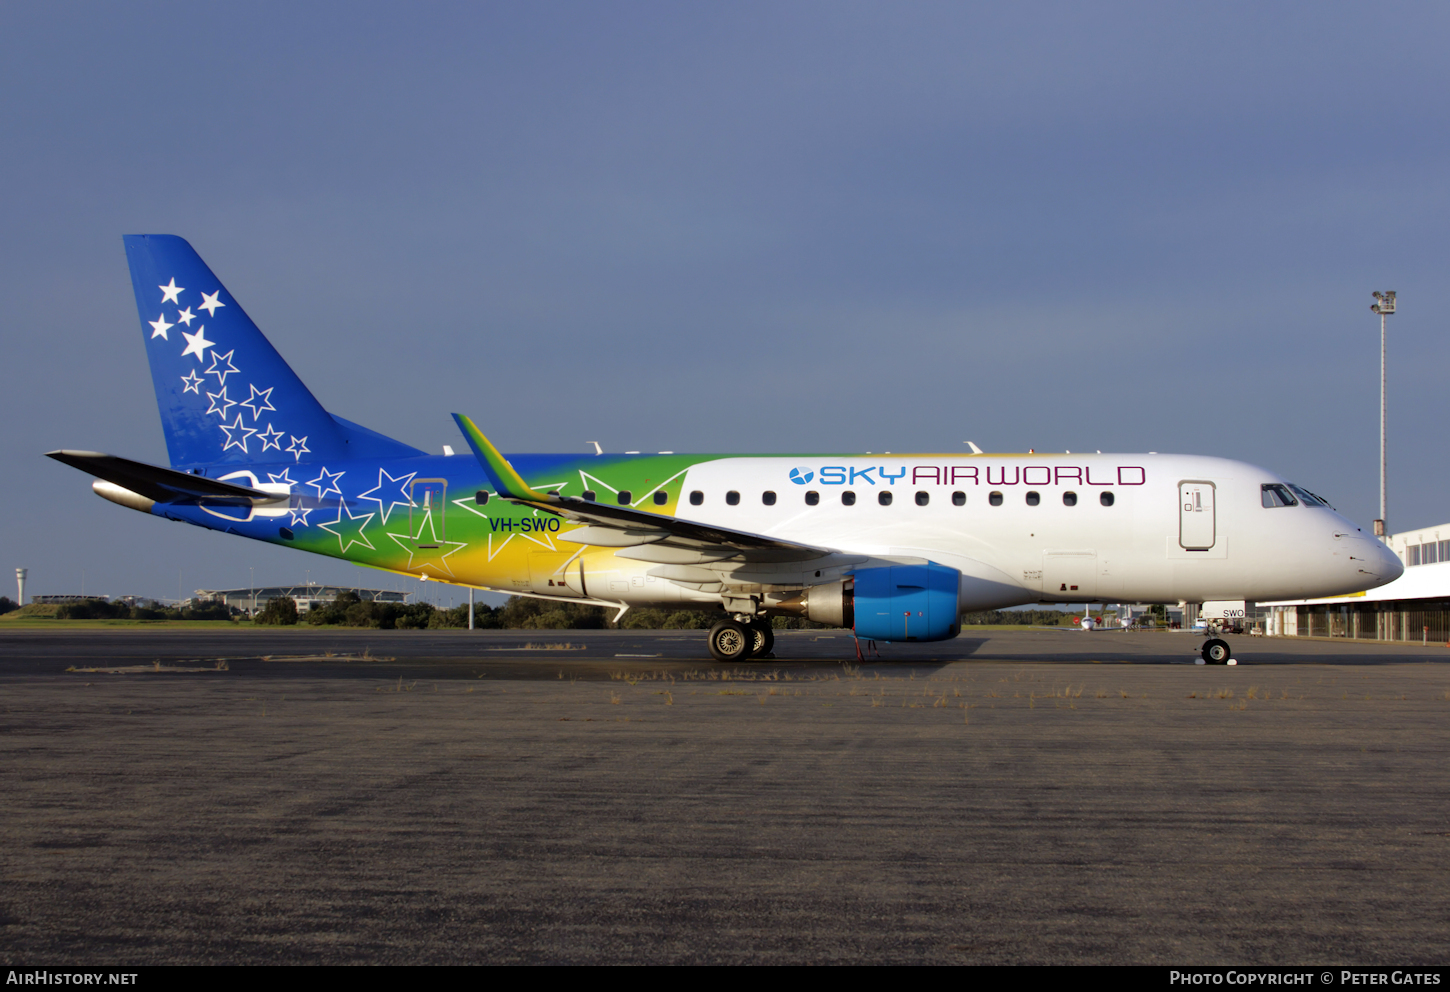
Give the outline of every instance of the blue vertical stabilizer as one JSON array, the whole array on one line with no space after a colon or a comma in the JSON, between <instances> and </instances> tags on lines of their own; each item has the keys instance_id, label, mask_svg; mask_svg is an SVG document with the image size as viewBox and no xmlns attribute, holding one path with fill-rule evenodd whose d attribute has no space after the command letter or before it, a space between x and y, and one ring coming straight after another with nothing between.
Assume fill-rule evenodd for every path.
<instances>
[{"instance_id":1,"label":"blue vertical stabilizer","mask_svg":"<svg viewBox=\"0 0 1450 992\"><path fill-rule=\"evenodd\" d=\"M187 241L174 235L127 235L124 240L160 413L172 467L187 469L211 465L369 457L405 457L423 452L330 415L290 368Z\"/></svg>"}]
</instances>

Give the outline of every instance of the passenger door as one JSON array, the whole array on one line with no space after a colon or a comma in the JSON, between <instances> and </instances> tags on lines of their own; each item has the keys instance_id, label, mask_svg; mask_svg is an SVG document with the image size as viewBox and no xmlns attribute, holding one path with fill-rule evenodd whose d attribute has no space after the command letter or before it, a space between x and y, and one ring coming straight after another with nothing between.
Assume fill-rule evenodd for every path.
<instances>
[{"instance_id":1,"label":"passenger door","mask_svg":"<svg viewBox=\"0 0 1450 992\"><path fill-rule=\"evenodd\" d=\"M1179 485L1179 544L1184 550L1205 551L1213 548L1216 538L1215 483L1201 481L1182 481Z\"/></svg>"}]
</instances>

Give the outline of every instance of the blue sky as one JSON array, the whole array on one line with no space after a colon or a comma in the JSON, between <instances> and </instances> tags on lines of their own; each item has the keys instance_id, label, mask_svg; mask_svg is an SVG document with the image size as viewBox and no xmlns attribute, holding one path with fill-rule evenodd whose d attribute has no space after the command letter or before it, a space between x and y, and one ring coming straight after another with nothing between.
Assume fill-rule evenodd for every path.
<instances>
[{"instance_id":1,"label":"blue sky","mask_svg":"<svg viewBox=\"0 0 1450 992\"><path fill-rule=\"evenodd\" d=\"M969 438L988 450L1182 451L1239 457L1284 472L1367 524L1377 509L1378 322L1368 309L1372 289L1397 289L1402 311L1391 320L1390 523L1396 530L1450 520L1444 422L1450 373L1447 197L1450 12L1433 4L552 3L544 4L8 4L0 12L1 301L5 332L0 378L0 566L29 565L32 591L99 591L174 596L176 590L302 579L374 583L379 574L145 518L94 498L83 475L41 457L56 446L165 461L120 235L173 232L190 239L324 404L339 414L432 451L458 440L448 412L467 411L507 450L659 449L713 451L961 450Z\"/></svg>"}]
</instances>

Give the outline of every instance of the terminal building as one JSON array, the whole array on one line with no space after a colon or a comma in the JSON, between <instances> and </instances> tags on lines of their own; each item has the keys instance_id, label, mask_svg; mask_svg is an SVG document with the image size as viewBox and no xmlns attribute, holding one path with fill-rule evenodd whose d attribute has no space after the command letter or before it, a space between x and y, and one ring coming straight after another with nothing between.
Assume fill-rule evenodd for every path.
<instances>
[{"instance_id":1,"label":"terminal building","mask_svg":"<svg viewBox=\"0 0 1450 992\"><path fill-rule=\"evenodd\" d=\"M1265 610L1266 633L1272 636L1314 636L1450 644L1450 523L1392 534L1384 540L1406 565L1403 576L1389 584L1363 592L1330 598L1258 604Z\"/></svg>"},{"instance_id":2,"label":"terminal building","mask_svg":"<svg viewBox=\"0 0 1450 992\"><path fill-rule=\"evenodd\" d=\"M391 590L344 587L309 583L301 585L246 588L223 590L196 590L193 602L219 602L247 613L263 609L273 598L290 597L295 601L299 614L308 612L316 605L324 605L332 602L343 593L354 593L363 601L406 603L410 593Z\"/></svg>"}]
</instances>

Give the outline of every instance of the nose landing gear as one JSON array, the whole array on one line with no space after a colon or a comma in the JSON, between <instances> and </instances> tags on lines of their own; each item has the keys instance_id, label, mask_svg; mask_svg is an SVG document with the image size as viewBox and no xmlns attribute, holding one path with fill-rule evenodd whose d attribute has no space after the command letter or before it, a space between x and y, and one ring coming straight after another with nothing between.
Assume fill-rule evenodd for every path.
<instances>
[{"instance_id":1,"label":"nose landing gear","mask_svg":"<svg viewBox=\"0 0 1450 992\"><path fill-rule=\"evenodd\" d=\"M1237 663L1232 659L1230 645L1226 641L1214 636L1205 642L1201 650L1202 664L1222 664L1231 665Z\"/></svg>"}]
</instances>

